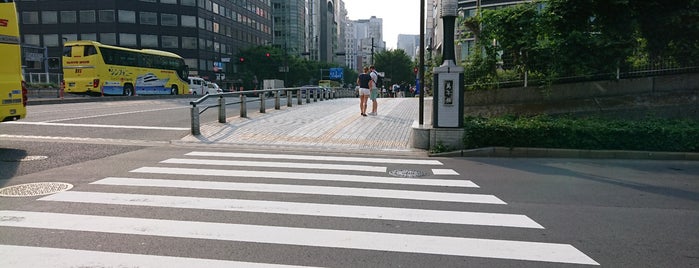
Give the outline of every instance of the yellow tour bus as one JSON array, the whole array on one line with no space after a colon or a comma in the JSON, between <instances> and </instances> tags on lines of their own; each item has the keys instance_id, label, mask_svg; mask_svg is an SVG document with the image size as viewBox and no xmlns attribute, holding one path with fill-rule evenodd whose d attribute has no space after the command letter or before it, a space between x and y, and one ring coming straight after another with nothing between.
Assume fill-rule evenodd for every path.
<instances>
[{"instance_id":1,"label":"yellow tour bus","mask_svg":"<svg viewBox=\"0 0 699 268\"><path fill-rule=\"evenodd\" d=\"M68 93L133 96L134 95L145 95L168 94L175 95L188 93L188 69L183 58L176 54L169 52L150 49L133 49L115 46L105 45L95 41L83 40L69 41L64 44L62 61L64 80L61 87Z\"/></svg>"},{"instance_id":2,"label":"yellow tour bus","mask_svg":"<svg viewBox=\"0 0 699 268\"><path fill-rule=\"evenodd\" d=\"M3 62L0 66L0 121L10 121L22 119L26 116L27 92L26 86L23 80L21 61L21 53L19 27L17 13L14 1L8 0L0 0L0 54L3 58Z\"/></svg>"}]
</instances>

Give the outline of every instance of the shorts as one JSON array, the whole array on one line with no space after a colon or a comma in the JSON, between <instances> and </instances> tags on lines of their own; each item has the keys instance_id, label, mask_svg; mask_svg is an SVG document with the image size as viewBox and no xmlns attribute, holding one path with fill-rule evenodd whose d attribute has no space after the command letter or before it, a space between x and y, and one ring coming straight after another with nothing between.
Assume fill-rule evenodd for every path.
<instances>
[{"instance_id":1,"label":"shorts","mask_svg":"<svg viewBox=\"0 0 699 268\"><path fill-rule=\"evenodd\" d=\"M377 99L379 94L379 89L377 88L375 88L371 90L370 98L372 101Z\"/></svg>"},{"instance_id":2,"label":"shorts","mask_svg":"<svg viewBox=\"0 0 699 268\"><path fill-rule=\"evenodd\" d=\"M366 95L370 95L370 90L366 88L360 88L359 91L359 95L361 96Z\"/></svg>"}]
</instances>

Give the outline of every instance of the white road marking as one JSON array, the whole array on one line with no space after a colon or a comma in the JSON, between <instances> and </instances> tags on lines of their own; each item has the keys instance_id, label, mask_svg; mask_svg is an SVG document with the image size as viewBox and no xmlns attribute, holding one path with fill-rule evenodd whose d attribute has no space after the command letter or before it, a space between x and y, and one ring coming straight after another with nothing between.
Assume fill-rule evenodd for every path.
<instances>
[{"instance_id":1,"label":"white road marking","mask_svg":"<svg viewBox=\"0 0 699 268\"><path fill-rule=\"evenodd\" d=\"M419 191L383 189L341 187L277 184L255 183L222 182L216 181L176 180L135 178L108 177L90 184L108 185L150 187L159 187L212 190L256 192L285 193L342 196L355 196L377 198L384 198L429 201L467 203L502 204L506 204L505 202L492 195L457 193L451 193Z\"/></svg>"},{"instance_id":2,"label":"white road marking","mask_svg":"<svg viewBox=\"0 0 699 268\"><path fill-rule=\"evenodd\" d=\"M103 128L133 129L156 130L171 130L175 131L190 130L189 128L167 127L140 126L116 125L89 124L60 123L35 122L23 121L11 121L5 123L14 124L32 125L53 126L57 126L80 127Z\"/></svg>"},{"instance_id":3,"label":"white road marking","mask_svg":"<svg viewBox=\"0 0 699 268\"><path fill-rule=\"evenodd\" d=\"M304 173L261 171L231 170L211 169L175 168L148 167L143 167L130 171L138 173L165 174L211 176L243 177L254 178L272 178L285 179L308 180L339 181L377 183L388 184L401 184L431 186L462 187L479 187L472 182L467 180L420 179L401 178L372 176L365 176L338 174Z\"/></svg>"},{"instance_id":4,"label":"white road marking","mask_svg":"<svg viewBox=\"0 0 699 268\"><path fill-rule=\"evenodd\" d=\"M135 218L20 211L0 211L0 226L12 227L93 232L216 240L318 247L340 248L410 253L508 259L548 262L597 265L599 264L571 245L551 243L454 237L371 232L253 225Z\"/></svg>"},{"instance_id":5,"label":"white road marking","mask_svg":"<svg viewBox=\"0 0 699 268\"><path fill-rule=\"evenodd\" d=\"M304 267L300 266L282 265L232 261L162 256L94 251L39 247L18 246L8 245L0 245L0 267L23 267L27 268L34 267L73 268L78 267L156 267L181 268L201 267L214 268L247 267L256 268L272 268L276 267L281 268Z\"/></svg>"},{"instance_id":6,"label":"white road marking","mask_svg":"<svg viewBox=\"0 0 699 268\"><path fill-rule=\"evenodd\" d=\"M0 138L25 140L30 139L34 140L55 141L67 141L85 143L113 144L133 144L143 146L161 146L170 142L166 141L140 140L111 139L99 138L66 137L50 136L15 135L0 134Z\"/></svg>"},{"instance_id":7,"label":"white road marking","mask_svg":"<svg viewBox=\"0 0 699 268\"><path fill-rule=\"evenodd\" d=\"M452 169L432 169L433 174L436 175L459 175L459 173Z\"/></svg>"},{"instance_id":8,"label":"white road marking","mask_svg":"<svg viewBox=\"0 0 699 268\"><path fill-rule=\"evenodd\" d=\"M280 159L299 160L335 161L349 162L379 163L383 164L387 163L398 164L427 165L443 165L440 161L434 160L408 159L394 158L346 157L311 155L300 155L278 154L239 153L207 152L197 151L184 154L188 156L200 156L221 157L244 158Z\"/></svg>"},{"instance_id":9,"label":"white road marking","mask_svg":"<svg viewBox=\"0 0 699 268\"><path fill-rule=\"evenodd\" d=\"M386 172L387 168L379 166L357 165L324 164L310 163L280 162L266 162L256 161L228 160L196 159L171 158L160 162L162 163L177 164L208 165L235 166L264 167L289 168L304 169L340 170L375 172Z\"/></svg>"},{"instance_id":10,"label":"white road marking","mask_svg":"<svg viewBox=\"0 0 699 268\"><path fill-rule=\"evenodd\" d=\"M93 118L110 116L114 116L130 114L138 113L153 112L170 110L179 109L186 109L189 107L183 107L180 106L176 107L163 108L153 109L142 110L123 112L115 113L101 114L85 116L68 118L60 119L45 121L46 122L56 122L73 120L86 119Z\"/></svg>"},{"instance_id":11,"label":"white road marking","mask_svg":"<svg viewBox=\"0 0 699 268\"><path fill-rule=\"evenodd\" d=\"M54 201L119 205L143 206L228 211L234 211L312 216L401 221L431 223L510 227L543 229L545 228L524 215L491 213L451 211L363 206L308 203L254 200L210 198L154 195L68 191L51 195L38 199L45 201Z\"/></svg>"}]
</instances>

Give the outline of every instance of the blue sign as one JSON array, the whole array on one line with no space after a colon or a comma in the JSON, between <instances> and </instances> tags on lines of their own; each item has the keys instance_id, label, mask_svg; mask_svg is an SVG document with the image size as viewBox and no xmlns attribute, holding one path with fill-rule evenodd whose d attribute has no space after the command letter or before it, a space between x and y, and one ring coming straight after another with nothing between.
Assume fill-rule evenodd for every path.
<instances>
[{"instance_id":1,"label":"blue sign","mask_svg":"<svg viewBox=\"0 0 699 268\"><path fill-rule=\"evenodd\" d=\"M329 78L332 79L336 79L341 80L343 77L343 68L330 68L330 73Z\"/></svg>"}]
</instances>

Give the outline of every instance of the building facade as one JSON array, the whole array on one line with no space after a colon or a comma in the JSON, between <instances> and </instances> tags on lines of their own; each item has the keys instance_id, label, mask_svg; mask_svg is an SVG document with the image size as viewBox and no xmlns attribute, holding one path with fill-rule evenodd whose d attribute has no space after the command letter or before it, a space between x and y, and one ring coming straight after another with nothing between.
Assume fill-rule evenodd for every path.
<instances>
[{"instance_id":1,"label":"building facade","mask_svg":"<svg viewBox=\"0 0 699 268\"><path fill-rule=\"evenodd\" d=\"M109 0L91 1L69 0L16 0L20 19L20 30L22 34L22 43L31 46L47 47L48 57L60 57L62 53L62 45L65 41L76 40L94 40L105 44L136 48L149 48L173 52L185 58L191 74L200 76L210 80L226 81L231 79L235 72L231 59L241 50L253 46L269 44L272 40L273 29L271 9L271 0ZM214 65L221 67L214 72Z\"/></svg>"},{"instance_id":2,"label":"building facade","mask_svg":"<svg viewBox=\"0 0 699 268\"><path fill-rule=\"evenodd\" d=\"M356 41L357 48L356 46L358 66L356 70L361 73L364 66L369 66L374 64L374 54L378 52L383 51L387 48L383 39L383 19L372 16L371 18L353 21L354 31L355 36L353 37Z\"/></svg>"}]
</instances>

